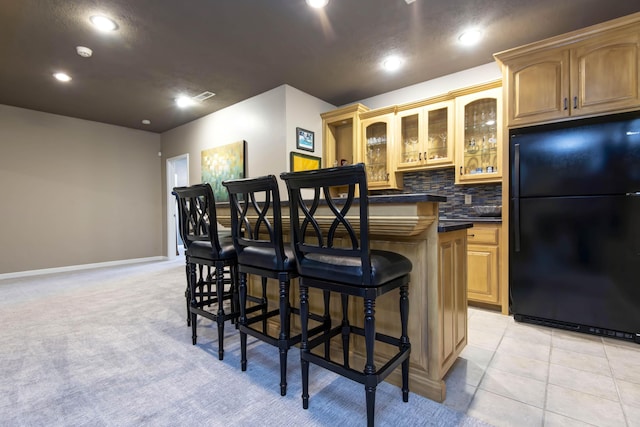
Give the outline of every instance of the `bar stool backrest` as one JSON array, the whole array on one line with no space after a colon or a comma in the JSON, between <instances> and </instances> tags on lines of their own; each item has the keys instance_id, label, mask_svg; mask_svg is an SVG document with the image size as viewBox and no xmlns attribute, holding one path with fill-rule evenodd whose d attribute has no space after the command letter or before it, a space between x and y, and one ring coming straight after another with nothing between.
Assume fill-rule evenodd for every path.
<instances>
[{"instance_id":1,"label":"bar stool backrest","mask_svg":"<svg viewBox=\"0 0 640 427\"><path fill-rule=\"evenodd\" d=\"M210 184L206 183L183 187L175 187L172 192L176 197L178 205L179 227L180 235L187 250L194 241L207 241L211 243L213 251L217 253L221 252L221 245L219 239L217 227L217 220L214 196Z\"/></svg>"},{"instance_id":2,"label":"bar stool backrest","mask_svg":"<svg viewBox=\"0 0 640 427\"><path fill-rule=\"evenodd\" d=\"M233 238L239 262L251 264L252 258L256 255L264 256L266 249L274 254L273 263L270 268L274 270L285 270L287 259L284 248L281 213L281 206L278 185L275 175L268 175L263 177L231 180L223 182L229 193L231 216L231 226Z\"/></svg>"},{"instance_id":3,"label":"bar stool backrest","mask_svg":"<svg viewBox=\"0 0 640 427\"><path fill-rule=\"evenodd\" d=\"M310 264L316 266L326 260L327 265L334 264L337 256L344 266L353 267L361 278L360 285L366 286L371 284L371 258L369 240L367 184L364 163L354 165L299 172L282 173L281 177L286 183L289 196L292 245L298 264L299 274L314 277L313 269L305 270ZM346 197L335 197L331 195L330 187L339 187L338 191L342 194L346 193ZM313 189L313 198L303 197L306 189ZM324 209L320 215L317 209L325 204L330 209L328 214ZM357 200L355 194L361 195Z\"/></svg>"}]
</instances>

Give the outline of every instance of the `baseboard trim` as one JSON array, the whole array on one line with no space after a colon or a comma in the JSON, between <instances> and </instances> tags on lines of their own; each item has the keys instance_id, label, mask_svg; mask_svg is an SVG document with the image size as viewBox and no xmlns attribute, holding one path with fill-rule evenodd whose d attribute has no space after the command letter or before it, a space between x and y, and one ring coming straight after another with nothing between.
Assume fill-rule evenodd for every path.
<instances>
[{"instance_id":1,"label":"baseboard trim","mask_svg":"<svg viewBox=\"0 0 640 427\"><path fill-rule=\"evenodd\" d=\"M96 263L50 268L24 271L0 274L0 280L7 279L34 276L55 273L65 272L89 269L105 267L139 263L147 262L168 260L167 256L156 256L153 257L130 259Z\"/></svg>"}]
</instances>

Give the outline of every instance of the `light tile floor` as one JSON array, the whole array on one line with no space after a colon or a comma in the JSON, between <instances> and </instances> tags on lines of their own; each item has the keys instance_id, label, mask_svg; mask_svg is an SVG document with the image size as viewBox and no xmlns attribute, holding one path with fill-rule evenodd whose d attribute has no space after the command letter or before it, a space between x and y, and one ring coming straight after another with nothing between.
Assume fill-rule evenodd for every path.
<instances>
[{"instance_id":1,"label":"light tile floor","mask_svg":"<svg viewBox=\"0 0 640 427\"><path fill-rule=\"evenodd\" d=\"M627 342L517 322L511 317L495 312L469 307L468 344L446 377L447 397L444 404L496 426L595 426L612 427L617 426L640 427L640 345Z\"/></svg>"}]
</instances>

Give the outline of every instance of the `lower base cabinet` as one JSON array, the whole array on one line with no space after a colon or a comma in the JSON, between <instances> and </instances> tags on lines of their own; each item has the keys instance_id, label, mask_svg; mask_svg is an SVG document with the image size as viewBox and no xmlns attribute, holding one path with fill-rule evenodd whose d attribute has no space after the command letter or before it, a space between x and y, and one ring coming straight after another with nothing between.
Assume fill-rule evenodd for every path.
<instances>
[{"instance_id":1,"label":"lower base cabinet","mask_svg":"<svg viewBox=\"0 0 640 427\"><path fill-rule=\"evenodd\" d=\"M467 342L467 293L466 286L467 282L465 260L467 249L465 230L443 233L438 233L438 282L439 296L438 300L441 329L439 347L440 375L444 376L455 361Z\"/></svg>"},{"instance_id":2,"label":"lower base cabinet","mask_svg":"<svg viewBox=\"0 0 640 427\"><path fill-rule=\"evenodd\" d=\"M499 306L501 305L500 290L499 245L501 228L501 224L489 223L474 223L474 227L467 230L467 237L468 241L467 252L467 259L468 277L467 281L468 297L469 302L475 302Z\"/></svg>"}]
</instances>

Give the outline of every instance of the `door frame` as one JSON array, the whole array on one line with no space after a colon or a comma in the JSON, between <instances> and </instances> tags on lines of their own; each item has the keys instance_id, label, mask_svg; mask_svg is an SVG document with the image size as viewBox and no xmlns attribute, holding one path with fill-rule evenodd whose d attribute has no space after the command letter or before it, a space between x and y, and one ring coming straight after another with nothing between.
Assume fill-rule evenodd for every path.
<instances>
[{"instance_id":1,"label":"door frame","mask_svg":"<svg viewBox=\"0 0 640 427\"><path fill-rule=\"evenodd\" d=\"M175 249L177 245L177 215L175 197L171 194L176 181L175 163L179 161L186 160L186 183L183 185L189 185L189 154L187 153L166 159L166 216L167 220L166 222L167 242L166 255L169 260L177 258Z\"/></svg>"}]
</instances>

